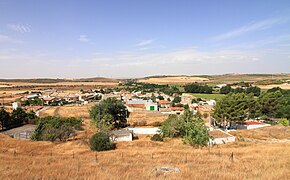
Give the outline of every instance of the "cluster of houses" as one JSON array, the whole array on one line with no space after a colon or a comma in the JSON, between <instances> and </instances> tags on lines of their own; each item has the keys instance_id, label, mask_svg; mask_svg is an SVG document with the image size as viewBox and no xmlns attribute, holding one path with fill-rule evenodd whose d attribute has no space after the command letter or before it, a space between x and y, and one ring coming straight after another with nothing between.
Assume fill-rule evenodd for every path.
<instances>
[{"instance_id":1,"label":"cluster of houses","mask_svg":"<svg viewBox=\"0 0 290 180\"><path fill-rule=\"evenodd\" d=\"M101 97L102 95L101 93L97 93L93 91L91 91L76 93L67 92L59 91L52 89L48 89L40 92L26 92L22 93L22 95L18 100L13 103L12 102L13 109L15 109L21 106L20 102L24 102L28 100L33 100L38 99L42 100L43 104L42 103L43 106L56 105L60 105L72 103L79 104L87 104L92 101L96 100L97 96Z\"/></svg>"}]
</instances>

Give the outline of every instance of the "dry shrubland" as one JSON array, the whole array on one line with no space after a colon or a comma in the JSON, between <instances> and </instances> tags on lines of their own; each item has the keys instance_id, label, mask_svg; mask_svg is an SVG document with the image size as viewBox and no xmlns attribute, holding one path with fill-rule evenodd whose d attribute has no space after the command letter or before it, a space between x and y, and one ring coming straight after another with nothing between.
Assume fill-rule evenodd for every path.
<instances>
[{"instance_id":1,"label":"dry shrubland","mask_svg":"<svg viewBox=\"0 0 290 180\"><path fill-rule=\"evenodd\" d=\"M85 141L72 141L60 144L55 144L48 142L41 142L23 141L12 139L6 136L0 135L0 179L165 179L267 179L290 179L290 143L257 143L240 141L235 143L217 146L210 148L196 149L182 143L180 139L172 139L165 142L151 142L149 137L144 136L132 142L126 142L118 143L116 150L96 153L90 151ZM176 167L180 169L180 173L157 174L151 171L155 168L161 166ZM235 154L233 160L230 158L232 151Z\"/></svg>"}]
</instances>

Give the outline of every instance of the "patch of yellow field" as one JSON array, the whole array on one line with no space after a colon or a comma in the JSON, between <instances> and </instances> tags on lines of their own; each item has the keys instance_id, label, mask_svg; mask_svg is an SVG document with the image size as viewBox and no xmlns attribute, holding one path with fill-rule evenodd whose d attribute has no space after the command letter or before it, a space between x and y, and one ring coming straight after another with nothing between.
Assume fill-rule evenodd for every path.
<instances>
[{"instance_id":1,"label":"patch of yellow field","mask_svg":"<svg viewBox=\"0 0 290 180\"><path fill-rule=\"evenodd\" d=\"M290 90L290 84L285 84L287 83L283 84L279 84L267 85L258 85L258 87L260 87L262 89L270 89L276 87L281 87L279 88Z\"/></svg>"}]
</instances>

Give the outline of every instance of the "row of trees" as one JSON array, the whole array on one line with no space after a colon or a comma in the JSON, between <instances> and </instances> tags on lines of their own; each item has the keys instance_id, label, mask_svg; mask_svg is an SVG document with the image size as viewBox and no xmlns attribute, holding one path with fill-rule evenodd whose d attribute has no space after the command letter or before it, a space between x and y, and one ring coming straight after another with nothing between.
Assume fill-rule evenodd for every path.
<instances>
[{"instance_id":1,"label":"row of trees","mask_svg":"<svg viewBox=\"0 0 290 180\"><path fill-rule=\"evenodd\" d=\"M220 94L238 93L244 93L248 94L252 93L256 96L259 96L261 94L261 90L260 88L256 86L243 88L238 87L238 88L233 89L230 85L227 85L223 87L220 90Z\"/></svg>"},{"instance_id":2,"label":"row of trees","mask_svg":"<svg viewBox=\"0 0 290 180\"><path fill-rule=\"evenodd\" d=\"M1 130L5 130L20 126L28 122L28 121L36 119L36 116L34 112L28 112L28 113L23 110L24 109L18 108L14 110L10 113L8 112L3 108L1 108L0 111L0 122Z\"/></svg>"},{"instance_id":3,"label":"row of trees","mask_svg":"<svg viewBox=\"0 0 290 180\"><path fill-rule=\"evenodd\" d=\"M184 88L185 92L188 93L197 93L212 94L213 92L213 88L207 85L202 85L195 83L187 85Z\"/></svg>"},{"instance_id":4,"label":"row of trees","mask_svg":"<svg viewBox=\"0 0 290 180\"><path fill-rule=\"evenodd\" d=\"M169 116L162 124L161 128L160 128L162 136L165 137L182 137L184 142L189 144L193 146L204 146L208 144L211 138L209 134L209 132L205 125L205 122L199 117L194 117L193 113L189 110L185 110L184 114L180 116L174 115L169 115Z\"/></svg>"},{"instance_id":5,"label":"row of trees","mask_svg":"<svg viewBox=\"0 0 290 180\"><path fill-rule=\"evenodd\" d=\"M262 117L263 118L286 118L290 119L290 97L287 91L281 93L280 89L276 89L274 92L272 88L266 92L262 93L259 97L255 97L253 93L249 94L243 93L229 93L222 99L218 102L213 113L213 116L218 124L222 126L228 125L233 122L237 122L241 123L245 121L246 119Z\"/></svg>"}]
</instances>

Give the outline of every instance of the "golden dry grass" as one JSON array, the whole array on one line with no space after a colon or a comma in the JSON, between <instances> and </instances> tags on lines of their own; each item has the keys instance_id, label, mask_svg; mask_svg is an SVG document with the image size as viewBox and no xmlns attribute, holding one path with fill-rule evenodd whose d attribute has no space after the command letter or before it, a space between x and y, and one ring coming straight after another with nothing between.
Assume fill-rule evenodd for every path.
<instances>
[{"instance_id":1,"label":"golden dry grass","mask_svg":"<svg viewBox=\"0 0 290 180\"><path fill-rule=\"evenodd\" d=\"M210 151L206 148L202 149L195 149L182 143L179 139L175 139L164 142L151 142L148 137L141 137L138 141L118 143L116 150L97 153L97 160L95 153L90 151L87 145L81 141L69 142L61 144L55 144L47 142L42 142L22 141L13 139L0 135L0 179L290 179L290 143L260 143L238 142L211 148ZM176 167L180 169L180 173L158 174L152 172L153 168L163 166ZM234 160L229 159L232 152L234 152Z\"/></svg>"},{"instance_id":2,"label":"golden dry grass","mask_svg":"<svg viewBox=\"0 0 290 180\"><path fill-rule=\"evenodd\" d=\"M261 128L260 128L249 130L243 130L233 131L229 133L231 134L238 137L249 138L265 140L274 139L286 139L290 140L290 126L286 127L278 125L274 126L272 126Z\"/></svg>"},{"instance_id":3,"label":"golden dry grass","mask_svg":"<svg viewBox=\"0 0 290 180\"><path fill-rule=\"evenodd\" d=\"M277 84L273 85L258 85L259 88L264 89L271 89L275 87L281 87L279 88L290 90L290 84Z\"/></svg>"},{"instance_id":4,"label":"golden dry grass","mask_svg":"<svg viewBox=\"0 0 290 180\"><path fill-rule=\"evenodd\" d=\"M133 125L134 124L139 125L137 124L144 126L144 125L153 126L160 124L169 116L165 114L161 114L160 112L144 111L146 110L142 111L137 111L130 113L129 118L127 119L129 124Z\"/></svg>"},{"instance_id":5,"label":"golden dry grass","mask_svg":"<svg viewBox=\"0 0 290 180\"><path fill-rule=\"evenodd\" d=\"M146 83L159 84L186 84L196 82L205 82L210 80L208 78L200 77L181 76L174 76L172 77L157 77L142 79L138 80L138 82Z\"/></svg>"}]
</instances>

